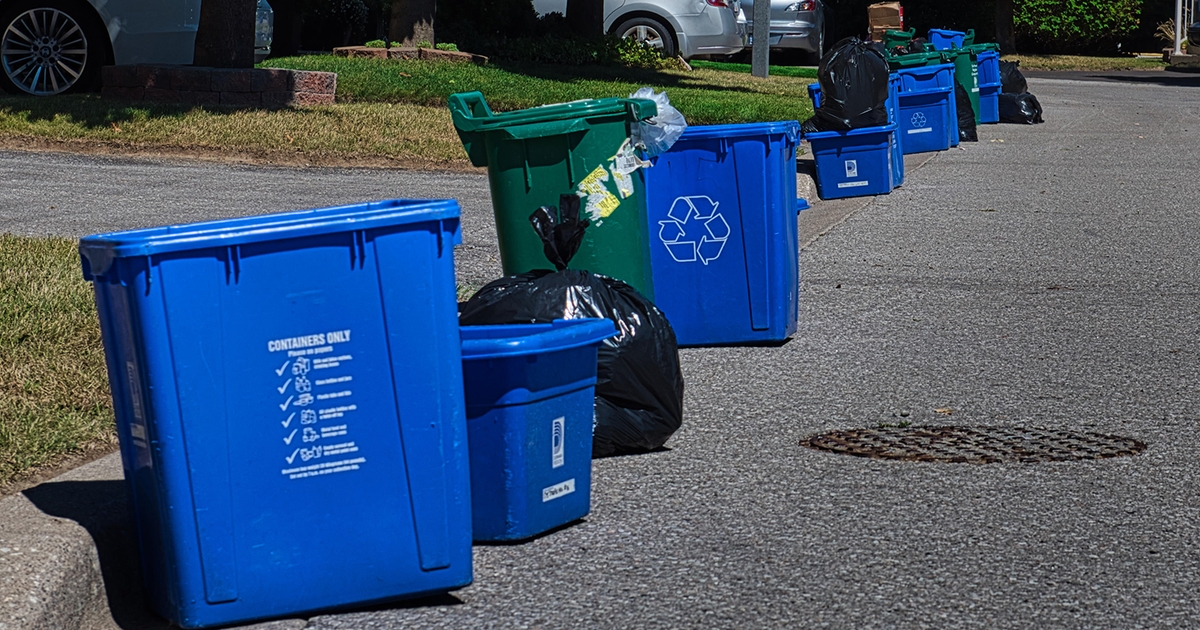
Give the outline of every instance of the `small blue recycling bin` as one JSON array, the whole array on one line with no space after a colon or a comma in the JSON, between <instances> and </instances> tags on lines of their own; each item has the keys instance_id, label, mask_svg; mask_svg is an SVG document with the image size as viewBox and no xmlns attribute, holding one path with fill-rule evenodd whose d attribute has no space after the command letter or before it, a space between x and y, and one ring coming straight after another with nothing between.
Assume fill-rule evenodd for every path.
<instances>
[{"instance_id":1,"label":"small blue recycling bin","mask_svg":"<svg viewBox=\"0 0 1200 630\"><path fill-rule=\"evenodd\" d=\"M966 32L940 29L930 29L928 32L928 43L936 50L949 50L953 48L961 48L965 45L970 45L974 43L975 34L973 29Z\"/></svg>"},{"instance_id":2,"label":"small blue recycling bin","mask_svg":"<svg viewBox=\"0 0 1200 630\"><path fill-rule=\"evenodd\" d=\"M456 201L391 201L88 236L80 241L83 275L94 285L126 481L130 493L146 590L156 612L185 629L230 624L448 591L472 582L468 454L452 250L461 239Z\"/></svg>"},{"instance_id":3,"label":"small blue recycling bin","mask_svg":"<svg viewBox=\"0 0 1200 630\"><path fill-rule=\"evenodd\" d=\"M954 96L953 87L939 87L928 89L903 92L899 95L900 113L896 132L902 137L903 154L908 154L947 150L950 146L950 136L948 130L951 125L957 135L957 121L952 119L951 103Z\"/></svg>"},{"instance_id":4,"label":"small blue recycling bin","mask_svg":"<svg viewBox=\"0 0 1200 630\"><path fill-rule=\"evenodd\" d=\"M506 541L526 539L586 516L590 510L592 439L598 347L603 340L616 334L615 324L610 319L576 319L543 324L464 326L461 330L471 476L473 537L477 541Z\"/></svg>"},{"instance_id":5,"label":"small blue recycling bin","mask_svg":"<svg viewBox=\"0 0 1200 630\"><path fill-rule=\"evenodd\" d=\"M840 131L817 132L805 134L803 138L809 142L815 162L818 193L822 199L830 199L863 196L889 193L894 186L895 136L896 125L892 123L887 125Z\"/></svg>"},{"instance_id":6,"label":"small blue recycling bin","mask_svg":"<svg viewBox=\"0 0 1200 630\"><path fill-rule=\"evenodd\" d=\"M704 346L785 341L796 329L798 313L798 254L796 164L799 124L795 121L750 124L690 126L670 150L652 159L653 167L646 169L647 210L656 303L671 323L680 346Z\"/></svg>"},{"instance_id":7,"label":"small blue recycling bin","mask_svg":"<svg viewBox=\"0 0 1200 630\"><path fill-rule=\"evenodd\" d=\"M951 63L898 69L896 73L901 78L901 102L905 103L903 95L909 92L917 92L939 88L949 88L948 104L949 110L944 128L947 147L958 146L960 140L958 131L957 108L957 100L954 89L955 83L955 66ZM911 149L930 146L918 140ZM897 130L903 134L904 130L902 125ZM910 152L906 144L904 152Z\"/></svg>"},{"instance_id":8,"label":"small blue recycling bin","mask_svg":"<svg viewBox=\"0 0 1200 630\"><path fill-rule=\"evenodd\" d=\"M992 85L981 84L979 87L980 91L980 122L983 124L990 124L999 123L999 95L1002 90L1002 84L997 83Z\"/></svg>"},{"instance_id":9,"label":"small blue recycling bin","mask_svg":"<svg viewBox=\"0 0 1200 630\"><path fill-rule=\"evenodd\" d=\"M898 187L903 184L905 173L903 154L916 151L908 151L903 147L901 134L896 133L890 141L890 146L892 166L892 188ZM889 123L899 128L900 107L903 82L895 72L889 75L889 94L887 105ZM821 97L820 85L815 83L808 86L808 93L814 104L814 108L820 107Z\"/></svg>"}]
</instances>

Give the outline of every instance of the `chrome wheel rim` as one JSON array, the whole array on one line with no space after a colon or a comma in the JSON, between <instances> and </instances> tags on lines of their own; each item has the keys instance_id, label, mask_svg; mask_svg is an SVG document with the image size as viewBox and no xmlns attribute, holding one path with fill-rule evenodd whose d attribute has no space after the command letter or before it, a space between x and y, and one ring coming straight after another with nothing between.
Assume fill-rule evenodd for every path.
<instances>
[{"instance_id":1,"label":"chrome wheel rim","mask_svg":"<svg viewBox=\"0 0 1200 630\"><path fill-rule=\"evenodd\" d=\"M651 27L643 25L638 25L628 29L622 34L622 38L631 39L643 44L649 45L658 49L662 49L664 44L663 37L657 30Z\"/></svg>"},{"instance_id":2,"label":"chrome wheel rim","mask_svg":"<svg viewBox=\"0 0 1200 630\"><path fill-rule=\"evenodd\" d=\"M7 27L0 42L0 58L5 73L9 80L24 92L38 96L59 94L73 86L80 78L88 60L87 39L81 27L70 15L53 8L44 7L29 10L17 16Z\"/></svg>"}]
</instances>

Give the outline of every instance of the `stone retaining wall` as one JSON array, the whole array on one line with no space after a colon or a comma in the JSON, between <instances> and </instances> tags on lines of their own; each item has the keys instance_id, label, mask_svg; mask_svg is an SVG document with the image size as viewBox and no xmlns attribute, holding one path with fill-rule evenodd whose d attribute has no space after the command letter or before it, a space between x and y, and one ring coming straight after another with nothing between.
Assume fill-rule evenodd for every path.
<instances>
[{"instance_id":1,"label":"stone retaining wall","mask_svg":"<svg viewBox=\"0 0 1200 630\"><path fill-rule=\"evenodd\" d=\"M145 65L120 65L102 67L102 97L108 99L173 104L185 104L270 109L296 106L329 105L335 102L336 73L278 69L225 69L189 66Z\"/></svg>"}]
</instances>

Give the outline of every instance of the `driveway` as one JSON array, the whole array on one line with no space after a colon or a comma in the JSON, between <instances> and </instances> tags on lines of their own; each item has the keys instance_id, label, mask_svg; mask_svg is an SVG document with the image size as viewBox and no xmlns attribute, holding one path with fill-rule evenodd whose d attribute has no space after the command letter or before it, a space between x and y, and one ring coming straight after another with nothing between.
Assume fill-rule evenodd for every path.
<instances>
[{"instance_id":1,"label":"driveway","mask_svg":"<svg viewBox=\"0 0 1200 630\"><path fill-rule=\"evenodd\" d=\"M662 453L595 461L592 513L585 521L523 545L475 547L475 584L444 598L310 618L306 627L319 630L418 627L670 628L823 627L1183 627L1200 624L1200 499L1192 486L1200 471L1198 370L1200 363L1200 185L1193 141L1200 129L1200 93L1194 87L1032 78L1029 84L1045 107L1046 125L981 127L980 142L938 154L891 194L877 198L801 251L801 325L792 341L781 347L682 350L687 387L685 424ZM9 201L0 205L0 229L71 234L142 224L113 206L155 206L153 219L199 219L222 202L220 216L383 196L463 193L469 248L459 256L478 278L497 270L478 176L166 166L114 196L80 198L84 189L34 188L43 204L74 208L35 223ZM1124 435L1148 445L1141 455L1096 461L988 465L893 462L837 455L801 447L800 441L819 431L907 424L1039 428ZM0 163L9 178L27 161L75 159L5 154ZM197 173L214 168L232 184L210 188ZM112 173L134 178L144 169L113 161Z\"/></svg>"}]
</instances>

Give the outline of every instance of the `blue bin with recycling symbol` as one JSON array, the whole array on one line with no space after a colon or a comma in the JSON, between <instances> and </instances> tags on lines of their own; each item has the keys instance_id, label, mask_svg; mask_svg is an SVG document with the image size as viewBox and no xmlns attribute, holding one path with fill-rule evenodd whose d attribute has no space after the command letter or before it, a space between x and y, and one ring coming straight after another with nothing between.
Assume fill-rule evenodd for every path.
<instances>
[{"instance_id":1,"label":"blue bin with recycling symbol","mask_svg":"<svg viewBox=\"0 0 1200 630\"><path fill-rule=\"evenodd\" d=\"M799 282L797 214L808 202L796 198L796 152L800 124L794 121L764 123L689 127L670 150L654 158L645 173L649 238L656 304L670 320L680 346L780 343L796 332Z\"/></svg>"}]
</instances>

